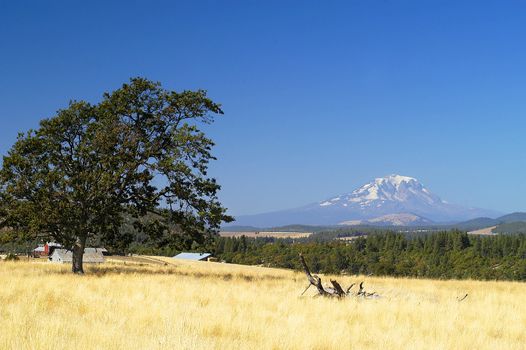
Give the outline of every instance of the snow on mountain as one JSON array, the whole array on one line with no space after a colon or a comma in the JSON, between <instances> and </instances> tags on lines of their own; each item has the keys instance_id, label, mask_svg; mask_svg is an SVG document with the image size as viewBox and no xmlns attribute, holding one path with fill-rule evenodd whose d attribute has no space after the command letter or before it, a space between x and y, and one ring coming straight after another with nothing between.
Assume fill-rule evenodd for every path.
<instances>
[{"instance_id":1,"label":"snow on mountain","mask_svg":"<svg viewBox=\"0 0 526 350\"><path fill-rule=\"evenodd\" d=\"M381 178L377 178L372 182L365 185L348 194L343 195L321 202L319 206L327 206L340 205L346 207L359 205L362 209L373 207L380 207L387 202L409 203L413 201L425 202L428 205L440 205L444 203L438 196L434 195L414 178L405 176L395 175L391 175Z\"/></svg>"},{"instance_id":2,"label":"snow on mountain","mask_svg":"<svg viewBox=\"0 0 526 350\"><path fill-rule=\"evenodd\" d=\"M370 222L375 219L390 215L412 215L436 222L450 222L466 220L482 216L495 217L498 213L484 209L468 208L448 203L422 185L417 179L410 177L393 174L388 176L377 178L373 181L362 186L353 191L302 207L293 209L255 215L243 216L236 218L235 225L252 225L262 227L277 226L291 224L333 225L345 222L365 220ZM390 220L398 222L395 218L385 217L381 222ZM406 218L399 218L400 223L412 219ZM419 221L416 217L411 220Z\"/></svg>"}]
</instances>

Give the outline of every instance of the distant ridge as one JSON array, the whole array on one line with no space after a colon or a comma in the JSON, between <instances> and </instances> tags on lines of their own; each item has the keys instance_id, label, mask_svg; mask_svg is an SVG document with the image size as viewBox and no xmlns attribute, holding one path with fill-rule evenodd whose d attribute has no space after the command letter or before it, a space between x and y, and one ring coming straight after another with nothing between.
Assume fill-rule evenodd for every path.
<instances>
[{"instance_id":1,"label":"distant ridge","mask_svg":"<svg viewBox=\"0 0 526 350\"><path fill-rule=\"evenodd\" d=\"M463 230L475 230L493 227L495 227L492 231L496 233L526 233L526 212L515 212L513 213L501 216L494 219L485 217L481 217L451 225L451 227Z\"/></svg>"},{"instance_id":2,"label":"distant ridge","mask_svg":"<svg viewBox=\"0 0 526 350\"><path fill-rule=\"evenodd\" d=\"M443 230L456 229L468 231L473 231L485 228L497 227L493 230L497 233L509 234L514 233L526 233L526 213L520 212L516 212L499 217L495 219L486 217L481 217L453 224L445 223L440 224L431 222L424 218L425 222L420 222L417 216L413 221L413 215L409 214L410 221L400 222L395 222L388 220L382 220L382 217L371 220L357 220L349 222L345 222L340 225L328 225L324 226L306 225L290 225L270 227L238 226L231 226L223 227L221 231L240 232L249 232L266 231L271 232L275 231L284 232L316 232L339 229L350 227L356 228L361 227L383 227L388 226L400 228L416 228L432 230ZM395 217L407 214L392 214L385 217Z\"/></svg>"},{"instance_id":3,"label":"distant ridge","mask_svg":"<svg viewBox=\"0 0 526 350\"><path fill-rule=\"evenodd\" d=\"M508 223L522 221L526 221L526 212L513 212L515 213L508 214L497 218L496 220L498 220L503 223Z\"/></svg>"},{"instance_id":4,"label":"distant ridge","mask_svg":"<svg viewBox=\"0 0 526 350\"><path fill-rule=\"evenodd\" d=\"M486 217L481 217L473 219L467 221L461 222L451 225L454 228L456 228L460 230L474 230L487 227L496 226L500 224L502 222L498 220L500 219L494 219Z\"/></svg>"},{"instance_id":5,"label":"distant ridge","mask_svg":"<svg viewBox=\"0 0 526 350\"><path fill-rule=\"evenodd\" d=\"M494 234L495 233L504 234L526 234L526 222L524 221L517 221L515 222L509 222L500 224L493 229Z\"/></svg>"}]
</instances>

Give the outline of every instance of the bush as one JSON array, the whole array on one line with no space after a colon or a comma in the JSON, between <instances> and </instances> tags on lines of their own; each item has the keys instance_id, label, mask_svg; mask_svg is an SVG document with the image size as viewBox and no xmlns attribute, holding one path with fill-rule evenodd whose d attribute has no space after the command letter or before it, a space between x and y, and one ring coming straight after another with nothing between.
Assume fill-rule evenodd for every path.
<instances>
[{"instance_id":1,"label":"bush","mask_svg":"<svg viewBox=\"0 0 526 350\"><path fill-rule=\"evenodd\" d=\"M19 257L16 255L12 253L8 253L5 259L7 261L15 261L19 260Z\"/></svg>"}]
</instances>

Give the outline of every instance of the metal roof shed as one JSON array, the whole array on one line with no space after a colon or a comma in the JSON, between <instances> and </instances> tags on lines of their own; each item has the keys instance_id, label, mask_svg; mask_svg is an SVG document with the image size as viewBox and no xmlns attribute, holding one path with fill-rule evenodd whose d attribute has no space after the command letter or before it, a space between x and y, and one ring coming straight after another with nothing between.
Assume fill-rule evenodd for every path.
<instances>
[{"instance_id":1,"label":"metal roof shed","mask_svg":"<svg viewBox=\"0 0 526 350\"><path fill-rule=\"evenodd\" d=\"M208 253L197 253L183 252L179 254L173 257L173 258L178 259L188 260L197 261L206 261L208 257L212 257L212 254Z\"/></svg>"},{"instance_id":2,"label":"metal roof shed","mask_svg":"<svg viewBox=\"0 0 526 350\"><path fill-rule=\"evenodd\" d=\"M100 249L90 248L86 248L83 257L83 263L104 263L104 257ZM50 261L56 263L72 263L72 252L68 250L64 249L55 249L53 253L49 258Z\"/></svg>"}]
</instances>

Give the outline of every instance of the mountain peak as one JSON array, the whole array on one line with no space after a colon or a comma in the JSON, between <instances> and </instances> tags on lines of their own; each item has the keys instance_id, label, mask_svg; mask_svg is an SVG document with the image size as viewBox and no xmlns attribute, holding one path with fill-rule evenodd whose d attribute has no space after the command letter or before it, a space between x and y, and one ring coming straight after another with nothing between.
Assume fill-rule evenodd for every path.
<instances>
[{"instance_id":1,"label":"mountain peak","mask_svg":"<svg viewBox=\"0 0 526 350\"><path fill-rule=\"evenodd\" d=\"M276 226L294 223L309 224L352 224L356 222L378 225L413 225L433 222L448 222L464 220L482 216L495 216L496 212L474 208L466 208L446 202L429 190L414 177L392 174L383 177L377 178L349 193L342 194L326 200L301 207L287 210L237 218L237 224L259 226Z\"/></svg>"},{"instance_id":2,"label":"mountain peak","mask_svg":"<svg viewBox=\"0 0 526 350\"><path fill-rule=\"evenodd\" d=\"M340 205L344 207L359 205L363 209L367 207L380 207L384 206L386 202L407 202L413 200L422 201L428 204L442 203L442 201L438 196L434 195L413 177L392 174L381 178L377 178L373 181L362 186L350 193L343 195L324 201L319 204L321 206Z\"/></svg>"},{"instance_id":3,"label":"mountain peak","mask_svg":"<svg viewBox=\"0 0 526 350\"><path fill-rule=\"evenodd\" d=\"M375 179L375 183L389 182L390 183L394 185L398 186L402 183L419 182L415 178L407 176L404 176L396 174L392 174L381 178L377 178Z\"/></svg>"}]
</instances>

